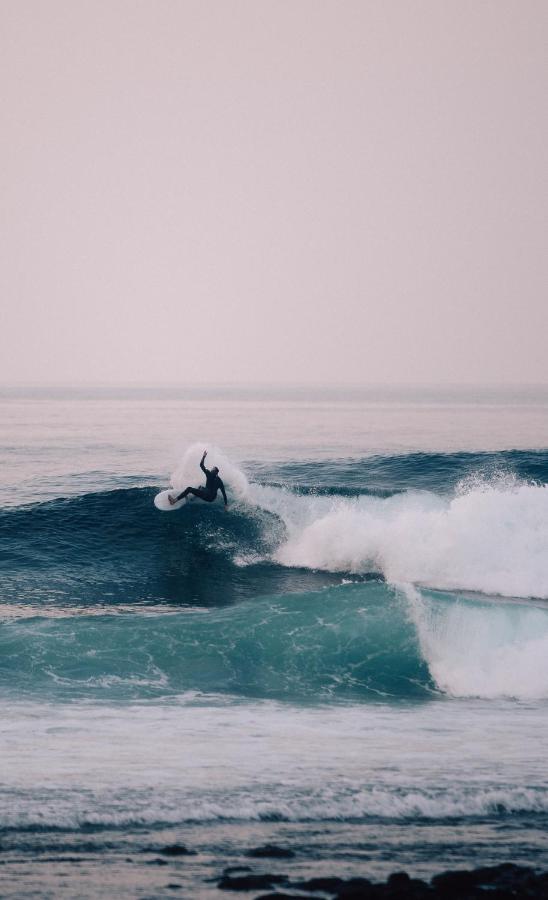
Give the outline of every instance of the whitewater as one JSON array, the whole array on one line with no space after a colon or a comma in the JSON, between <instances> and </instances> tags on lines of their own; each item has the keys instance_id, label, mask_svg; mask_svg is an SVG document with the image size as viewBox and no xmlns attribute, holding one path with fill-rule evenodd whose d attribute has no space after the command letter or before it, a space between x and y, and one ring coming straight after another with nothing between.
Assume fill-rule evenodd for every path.
<instances>
[{"instance_id":1,"label":"whitewater","mask_svg":"<svg viewBox=\"0 0 548 900\"><path fill-rule=\"evenodd\" d=\"M4 711L0 728L0 842L6 896L17 896L22 872L26 888L54 896L135 896L135 879L147 895L170 896L173 883L189 896L220 897L215 880L225 865L248 865L247 850L264 842L290 846L296 855L283 871L383 877L399 867L421 876L446 868L514 860L548 867L548 781L545 764L548 747L548 395L540 389L511 392L341 392L174 390L86 391L11 390L1 393L0 464L0 693ZM194 501L178 512L160 513L152 503L158 489L200 484L199 460L205 447L227 486L230 510ZM162 845L184 843L196 855L158 865Z\"/></svg>"},{"instance_id":2,"label":"whitewater","mask_svg":"<svg viewBox=\"0 0 548 900\"><path fill-rule=\"evenodd\" d=\"M323 497L295 495L292 491L250 484L244 473L217 449L214 453L237 502L253 516L258 509L273 514L285 528L284 539L276 548L272 558L284 566L361 574L379 571L388 582L410 582L436 588L460 589L513 597L548 598L548 485L523 482L512 473L495 473L490 478L480 475L464 479L455 486L452 496L441 496L430 491L407 491L385 498L360 495L351 498L338 496ZM173 474L171 482L178 491L193 481L199 460L200 445L188 449L181 465ZM311 466L312 491L314 470Z\"/></svg>"}]
</instances>

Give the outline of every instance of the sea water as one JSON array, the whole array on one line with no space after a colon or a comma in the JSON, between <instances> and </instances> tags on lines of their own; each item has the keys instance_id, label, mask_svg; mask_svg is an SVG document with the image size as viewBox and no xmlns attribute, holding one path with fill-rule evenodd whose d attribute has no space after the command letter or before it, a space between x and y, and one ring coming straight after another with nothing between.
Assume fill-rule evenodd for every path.
<instances>
[{"instance_id":1,"label":"sea water","mask_svg":"<svg viewBox=\"0 0 548 900\"><path fill-rule=\"evenodd\" d=\"M5 389L0 392L0 699L0 893L4 896L79 897L221 896L215 884L225 865L251 865L254 871L384 877L395 869L426 877L441 870L508 861L548 868L548 398L547 389L174 389ZM227 485L229 509L196 501L175 512L161 513L152 504L157 490L202 482L198 464L205 447ZM246 852L267 842L293 850L292 859L251 861ZM177 842L195 854L169 858L161 850Z\"/></svg>"}]
</instances>

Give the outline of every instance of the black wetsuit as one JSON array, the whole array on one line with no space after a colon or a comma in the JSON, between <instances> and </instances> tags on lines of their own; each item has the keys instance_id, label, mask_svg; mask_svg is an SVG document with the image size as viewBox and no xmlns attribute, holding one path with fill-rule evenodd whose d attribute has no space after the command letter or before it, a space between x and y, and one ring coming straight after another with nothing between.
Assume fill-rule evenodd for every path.
<instances>
[{"instance_id":1,"label":"black wetsuit","mask_svg":"<svg viewBox=\"0 0 548 900\"><path fill-rule=\"evenodd\" d=\"M211 502L216 499L218 491L221 491L225 505L227 505L227 497L222 479L216 474L206 468L202 461L200 465L206 476L206 485L198 488L188 487L177 497L175 502L180 499L192 494L207 502Z\"/></svg>"}]
</instances>

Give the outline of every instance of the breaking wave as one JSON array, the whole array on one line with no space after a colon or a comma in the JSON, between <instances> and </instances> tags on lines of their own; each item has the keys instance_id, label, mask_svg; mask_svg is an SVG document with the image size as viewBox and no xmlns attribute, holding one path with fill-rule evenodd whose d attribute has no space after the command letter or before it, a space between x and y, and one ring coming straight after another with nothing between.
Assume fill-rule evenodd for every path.
<instances>
[{"instance_id":1,"label":"breaking wave","mask_svg":"<svg viewBox=\"0 0 548 900\"><path fill-rule=\"evenodd\" d=\"M379 582L342 585L317 592L256 599L225 608L191 609L170 613L90 615L72 614L15 619L4 623L0 632L0 689L7 694L77 699L102 699L114 702L146 698L154 699L215 697L287 700L303 702L420 700L437 696L534 699L548 698L548 610L521 603L494 603L417 590L409 585L396 589Z\"/></svg>"},{"instance_id":2,"label":"breaking wave","mask_svg":"<svg viewBox=\"0 0 548 900\"><path fill-rule=\"evenodd\" d=\"M226 515L220 506L194 503L175 513L159 513L153 506L154 488L133 488L103 492L0 511L0 535L3 539L4 600L56 597L89 602L138 601L220 604L268 593L309 590L336 583L342 575L381 576L390 583L407 582L436 589L465 590L510 597L548 599L548 486L501 470L466 475L450 489L416 490L407 471L407 487L379 497L379 480L363 484L362 492L350 496L345 462L339 475L339 494L326 485L336 479L336 465L330 464L325 471L309 463L309 485L287 486L250 480L242 470L217 452L216 457L229 490L232 510ZM191 447L171 480L176 489L195 481L199 448Z\"/></svg>"}]
</instances>

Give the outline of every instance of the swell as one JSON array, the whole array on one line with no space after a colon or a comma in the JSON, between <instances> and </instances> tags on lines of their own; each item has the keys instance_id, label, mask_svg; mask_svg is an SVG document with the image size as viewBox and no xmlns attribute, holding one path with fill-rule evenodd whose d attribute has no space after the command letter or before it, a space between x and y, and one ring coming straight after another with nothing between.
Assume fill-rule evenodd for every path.
<instances>
[{"instance_id":1,"label":"swell","mask_svg":"<svg viewBox=\"0 0 548 900\"><path fill-rule=\"evenodd\" d=\"M411 456L351 464L296 465L287 479L291 486L269 483L259 471L251 482L242 469L221 456L221 468L230 493L231 511L226 515L220 505L191 504L178 512L160 513L153 507L154 488L105 491L23 507L0 510L1 559L3 602L43 602L59 599L66 603L159 602L217 605L273 593L313 590L340 582L342 574L363 578L380 577L392 583L407 582L438 589L465 590L512 597L548 598L548 486L521 477L502 466L501 456L520 472L543 473L548 453L494 455L479 468L478 454ZM178 488L194 481L200 450L191 446L171 481ZM463 459L470 473L450 490L448 473L443 476L444 491L417 489L421 475L440 480L439 470L462 474ZM375 466L392 475L383 492L382 479L371 474ZM398 466L405 470L405 478L397 479Z\"/></svg>"},{"instance_id":2,"label":"swell","mask_svg":"<svg viewBox=\"0 0 548 900\"><path fill-rule=\"evenodd\" d=\"M496 602L423 591L406 584L397 589L378 582L339 585L317 592L258 599L223 608L191 609L170 613L87 615L65 613L65 617L38 617L4 622L0 630L0 691L6 696L119 701L176 698L199 703L212 697L268 699L310 702L419 700L435 696L534 699L548 699L548 609L527 603Z\"/></svg>"},{"instance_id":3,"label":"swell","mask_svg":"<svg viewBox=\"0 0 548 900\"><path fill-rule=\"evenodd\" d=\"M363 458L337 459L311 463L305 460L265 466L252 465L252 471L263 483L288 487L308 493L338 494L352 496L368 493L379 496L388 496L394 493L409 490L425 490L443 494L453 491L460 482L473 476L489 480L502 474L511 474L525 482L548 483L548 450L509 450L496 452L413 453L393 455L375 455Z\"/></svg>"},{"instance_id":4,"label":"swell","mask_svg":"<svg viewBox=\"0 0 548 900\"><path fill-rule=\"evenodd\" d=\"M327 573L285 568L272 561L271 552L285 534L283 521L266 510L255 510L246 505L234 507L228 516L216 505L206 506L197 503L177 513L161 513L152 505L157 488L132 488L88 494L23 507L0 510L0 564L2 568L1 599L3 603L63 604L161 603L223 605L264 594L310 590L340 582L340 578Z\"/></svg>"},{"instance_id":5,"label":"swell","mask_svg":"<svg viewBox=\"0 0 548 900\"><path fill-rule=\"evenodd\" d=\"M42 692L71 699L83 697L126 700L136 697L168 697L188 692L282 699L374 698L427 695L433 687L427 668L421 656L415 630L401 604L386 586L372 583L368 585L348 585L338 589L243 603L222 609L195 609L175 613L92 616L72 615L62 618L21 619L4 623L0 632L0 689L18 694Z\"/></svg>"}]
</instances>

